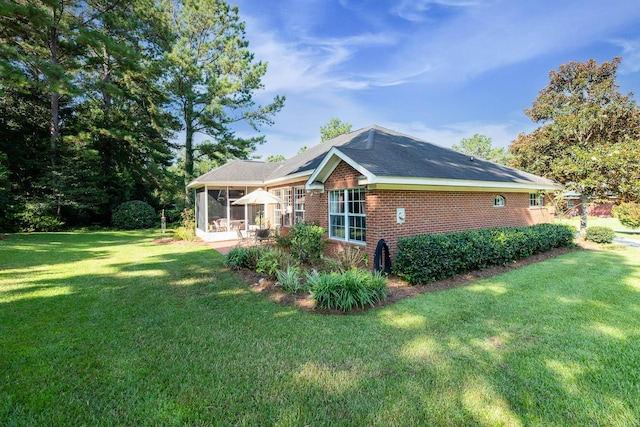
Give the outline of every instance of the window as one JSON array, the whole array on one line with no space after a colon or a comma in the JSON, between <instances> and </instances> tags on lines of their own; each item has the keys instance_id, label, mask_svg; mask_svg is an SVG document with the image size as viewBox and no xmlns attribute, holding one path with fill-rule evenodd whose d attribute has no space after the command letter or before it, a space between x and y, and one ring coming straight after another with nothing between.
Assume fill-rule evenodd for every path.
<instances>
[{"instance_id":1,"label":"window","mask_svg":"<svg viewBox=\"0 0 640 427\"><path fill-rule=\"evenodd\" d=\"M294 187L294 224L296 224L304 221L305 215L305 189L304 185L299 187Z\"/></svg>"},{"instance_id":2,"label":"window","mask_svg":"<svg viewBox=\"0 0 640 427\"><path fill-rule=\"evenodd\" d=\"M287 227L292 225L291 221L292 205L292 193L291 188L282 188L282 199L286 201L286 202L283 208L285 210L282 222L282 225Z\"/></svg>"},{"instance_id":3,"label":"window","mask_svg":"<svg viewBox=\"0 0 640 427\"><path fill-rule=\"evenodd\" d=\"M329 192L329 236L332 238L356 242L366 242L366 225L365 202L365 189L346 189L344 190L333 190Z\"/></svg>"},{"instance_id":4,"label":"window","mask_svg":"<svg viewBox=\"0 0 640 427\"><path fill-rule=\"evenodd\" d=\"M499 195L498 195L496 196L495 196L493 204L496 207L501 207L505 206L505 200L503 196Z\"/></svg>"},{"instance_id":5,"label":"window","mask_svg":"<svg viewBox=\"0 0 640 427\"><path fill-rule=\"evenodd\" d=\"M541 194L535 193L531 193L529 196L530 207L538 207L543 206L543 195Z\"/></svg>"},{"instance_id":6,"label":"window","mask_svg":"<svg viewBox=\"0 0 640 427\"><path fill-rule=\"evenodd\" d=\"M281 224L282 216L282 205L280 204L275 204L274 207L274 226L279 226L283 224ZM276 190L272 190L272 194L277 197L282 198L282 190L280 189L274 189Z\"/></svg>"}]
</instances>

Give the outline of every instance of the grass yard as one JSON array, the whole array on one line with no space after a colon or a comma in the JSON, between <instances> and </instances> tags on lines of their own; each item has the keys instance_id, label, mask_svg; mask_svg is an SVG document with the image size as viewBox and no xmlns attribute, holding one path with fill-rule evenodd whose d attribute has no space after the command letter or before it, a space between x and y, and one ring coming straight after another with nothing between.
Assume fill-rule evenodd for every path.
<instances>
[{"instance_id":1,"label":"grass yard","mask_svg":"<svg viewBox=\"0 0 640 427\"><path fill-rule=\"evenodd\" d=\"M616 237L619 237L627 239L640 239L640 229L632 229L621 224L617 218L595 217L589 217L587 223L587 227L598 226L608 227L616 231ZM580 217L578 216L568 219L559 219L558 222L574 226L578 230L580 226Z\"/></svg>"},{"instance_id":2,"label":"grass yard","mask_svg":"<svg viewBox=\"0 0 640 427\"><path fill-rule=\"evenodd\" d=\"M279 305L252 291L222 266L223 257L206 246L153 245L156 234L149 231L12 235L0 243L0 425L157 425L396 426L421 425L540 426L589 425L632 426L640 421L640 250L575 252L461 288L426 294L359 315L322 316Z\"/></svg>"}]
</instances>

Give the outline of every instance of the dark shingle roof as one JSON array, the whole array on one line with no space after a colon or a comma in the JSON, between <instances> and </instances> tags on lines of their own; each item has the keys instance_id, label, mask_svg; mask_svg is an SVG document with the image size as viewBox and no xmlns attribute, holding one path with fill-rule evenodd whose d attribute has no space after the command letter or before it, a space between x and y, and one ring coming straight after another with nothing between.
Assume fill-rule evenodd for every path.
<instances>
[{"instance_id":1,"label":"dark shingle roof","mask_svg":"<svg viewBox=\"0 0 640 427\"><path fill-rule=\"evenodd\" d=\"M281 163L274 163L238 160L227 164L197 178L192 184L208 182L274 182L294 174L309 175L319 166L326 155L333 147L378 177L430 178L435 179L505 182L548 185L554 182L532 174L477 158L471 160L470 156L419 139L374 125L337 137L319 144Z\"/></svg>"},{"instance_id":2,"label":"dark shingle roof","mask_svg":"<svg viewBox=\"0 0 640 427\"><path fill-rule=\"evenodd\" d=\"M276 169L283 165L278 163L244 160L236 160L214 169L196 178L189 186L199 183L222 182L237 182L241 183L248 182L257 182L261 183Z\"/></svg>"},{"instance_id":3,"label":"dark shingle roof","mask_svg":"<svg viewBox=\"0 0 640 427\"><path fill-rule=\"evenodd\" d=\"M468 155L383 128L372 126L349 143L337 148L343 153L375 175L382 176L448 179L457 180L533 183L548 184L552 182L532 174L477 158L473 158Z\"/></svg>"}]
</instances>

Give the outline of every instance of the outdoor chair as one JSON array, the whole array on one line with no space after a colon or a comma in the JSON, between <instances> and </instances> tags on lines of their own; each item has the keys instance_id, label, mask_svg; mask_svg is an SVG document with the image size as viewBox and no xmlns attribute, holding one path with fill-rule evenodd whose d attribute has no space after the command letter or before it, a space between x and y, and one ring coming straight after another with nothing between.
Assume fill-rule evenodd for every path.
<instances>
[{"instance_id":1,"label":"outdoor chair","mask_svg":"<svg viewBox=\"0 0 640 427\"><path fill-rule=\"evenodd\" d=\"M243 235L242 231L238 228L235 229L235 230L237 234L237 242L236 246L243 246L249 243L249 239Z\"/></svg>"},{"instance_id":2,"label":"outdoor chair","mask_svg":"<svg viewBox=\"0 0 640 427\"><path fill-rule=\"evenodd\" d=\"M256 231L255 238L258 243L266 242L270 241L270 229L257 229Z\"/></svg>"}]
</instances>

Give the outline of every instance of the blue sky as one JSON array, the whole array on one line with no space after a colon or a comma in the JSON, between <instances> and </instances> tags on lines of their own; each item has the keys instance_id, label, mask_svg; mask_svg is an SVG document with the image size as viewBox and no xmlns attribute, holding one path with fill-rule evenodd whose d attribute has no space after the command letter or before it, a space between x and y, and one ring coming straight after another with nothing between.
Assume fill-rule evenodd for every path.
<instances>
[{"instance_id":1,"label":"blue sky","mask_svg":"<svg viewBox=\"0 0 640 427\"><path fill-rule=\"evenodd\" d=\"M241 18L246 24L246 35L256 59L269 62L264 90L256 94L258 102L265 103L276 94L286 94L286 106L275 118L275 125L261 129L267 140L255 153L264 159L271 154L295 155L302 146L312 146L320 142L319 128L335 117L352 124L354 129L376 124L416 136L437 144L449 147L476 133L492 137L494 146L506 147L522 132L529 132L537 127L524 113L548 82L548 72L567 62L594 59L600 63L621 55L622 63L617 77L621 93L640 93L640 0L268 0L236 0ZM253 135L244 128L237 132L243 136Z\"/></svg>"}]
</instances>

